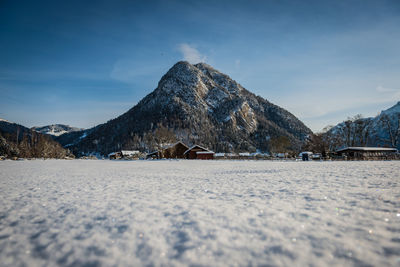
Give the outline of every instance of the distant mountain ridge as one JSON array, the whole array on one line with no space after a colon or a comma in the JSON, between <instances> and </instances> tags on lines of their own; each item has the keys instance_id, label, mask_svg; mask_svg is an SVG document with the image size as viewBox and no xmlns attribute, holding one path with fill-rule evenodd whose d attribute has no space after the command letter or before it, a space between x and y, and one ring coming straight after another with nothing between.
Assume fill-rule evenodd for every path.
<instances>
[{"instance_id":1,"label":"distant mountain ridge","mask_svg":"<svg viewBox=\"0 0 400 267\"><path fill-rule=\"evenodd\" d=\"M392 147L400 149L400 101L393 106L380 112L377 116L368 118L356 117L345 121L336 125L329 130L326 135L334 139L336 144L335 147L352 146L379 146Z\"/></svg>"},{"instance_id":2,"label":"distant mountain ridge","mask_svg":"<svg viewBox=\"0 0 400 267\"><path fill-rule=\"evenodd\" d=\"M82 128L72 127L68 125L60 124L54 124L50 125L44 126L39 127L37 126L30 128L33 130L40 133L45 134L56 136L59 136L63 134L68 133L80 131L85 130Z\"/></svg>"},{"instance_id":3,"label":"distant mountain ridge","mask_svg":"<svg viewBox=\"0 0 400 267\"><path fill-rule=\"evenodd\" d=\"M0 156L30 158L64 158L67 156L73 156L70 152L62 147L59 143L53 140L50 136L39 133L21 125L0 119Z\"/></svg>"},{"instance_id":4,"label":"distant mountain ridge","mask_svg":"<svg viewBox=\"0 0 400 267\"><path fill-rule=\"evenodd\" d=\"M226 75L203 63L193 65L187 62L182 61L177 63L161 78L156 89L144 98L135 106L117 118L105 123L84 131L63 134L55 138L62 144L73 150L75 154L90 153L98 152L104 155L120 149L137 149L148 152L156 148L162 143L167 143L176 140L181 140L189 145L197 143L217 151L270 151L274 145L282 141L285 147L298 148L308 135L313 132L288 111L250 92Z\"/></svg>"}]
</instances>

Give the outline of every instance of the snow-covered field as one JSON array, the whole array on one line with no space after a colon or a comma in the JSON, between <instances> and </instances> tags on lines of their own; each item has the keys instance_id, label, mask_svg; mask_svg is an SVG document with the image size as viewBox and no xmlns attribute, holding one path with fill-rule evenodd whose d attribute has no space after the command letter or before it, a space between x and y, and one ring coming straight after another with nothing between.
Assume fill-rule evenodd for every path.
<instances>
[{"instance_id":1,"label":"snow-covered field","mask_svg":"<svg viewBox=\"0 0 400 267\"><path fill-rule=\"evenodd\" d=\"M56 265L91 266L188 266L307 266L339 265L344 266L400 266L400 162L284 162L250 161L90 161L35 160L31 161L0 161L0 266L52 266Z\"/></svg>"}]
</instances>

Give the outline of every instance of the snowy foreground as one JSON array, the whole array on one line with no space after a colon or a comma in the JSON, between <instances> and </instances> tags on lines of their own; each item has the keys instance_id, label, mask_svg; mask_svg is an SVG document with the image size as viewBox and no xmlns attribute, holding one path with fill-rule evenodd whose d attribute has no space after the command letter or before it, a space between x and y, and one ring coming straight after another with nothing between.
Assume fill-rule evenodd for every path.
<instances>
[{"instance_id":1,"label":"snowy foreground","mask_svg":"<svg viewBox=\"0 0 400 267\"><path fill-rule=\"evenodd\" d=\"M88 161L35 160L31 161L0 161L0 266L47 266L62 265L85 266L151 266L257 266L261 265L284 266L329 265L352 266L400 266L400 162L279 162L257 161Z\"/></svg>"}]
</instances>

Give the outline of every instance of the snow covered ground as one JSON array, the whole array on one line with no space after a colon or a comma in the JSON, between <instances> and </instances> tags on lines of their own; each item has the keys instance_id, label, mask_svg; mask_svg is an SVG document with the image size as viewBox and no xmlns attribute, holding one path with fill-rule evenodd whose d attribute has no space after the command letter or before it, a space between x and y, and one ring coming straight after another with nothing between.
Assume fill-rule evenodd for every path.
<instances>
[{"instance_id":1,"label":"snow covered ground","mask_svg":"<svg viewBox=\"0 0 400 267\"><path fill-rule=\"evenodd\" d=\"M0 161L0 266L52 266L56 265L93 266L162 266L255 266L259 265L276 266L336 265L343 266L400 266L400 162L280 162L258 161L135 161L36 160L32 161Z\"/></svg>"}]
</instances>

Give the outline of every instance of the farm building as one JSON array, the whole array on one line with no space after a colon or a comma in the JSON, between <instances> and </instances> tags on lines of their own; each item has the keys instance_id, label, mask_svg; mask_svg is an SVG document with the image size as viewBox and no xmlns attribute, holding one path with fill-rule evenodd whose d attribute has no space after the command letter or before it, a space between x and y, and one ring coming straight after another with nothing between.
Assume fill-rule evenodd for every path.
<instances>
[{"instance_id":1,"label":"farm building","mask_svg":"<svg viewBox=\"0 0 400 267\"><path fill-rule=\"evenodd\" d=\"M118 152L113 152L109 154L108 155L109 159L130 159L139 158L140 154L140 152L135 150L135 151L126 150L122 150Z\"/></svg>"},{"instance_id":2,"label":"farm building","mask_svg":"<svg viewBox=\"0 0 400 267\"><path fill-rule=\"evenodd\" d=\"M166 146L163 148L157 151L148 154L147 157L148 158L160 159L163 158L185 158L185 157L184 153L190 148L184 144L184 143L180 141L176 143Z\"/></svg>"},{"instance_id":3,"label":"farm building","mask_svg":"<svg viewBox=\"0 0 400 267\"><path fill-rule=\"evenodd\" d=\"M214 152L207 149L198 145L195 145L185 151L184 154L185 155L187 159L213 159L214 157Z\"/></svg>"},{"instance_id":4,"label":"farm building","mask_svg":"<svg viewBox=\"0 0 400 267\"><path fill-rule=\"evenodd\" d=\"M337 155L345 158L351 160L368 160L389 159L393 159L397 157L397 149L393 148L373 147L345 147L347 148L340 149L336 151Z\"/></svg>"}]
</instances>

